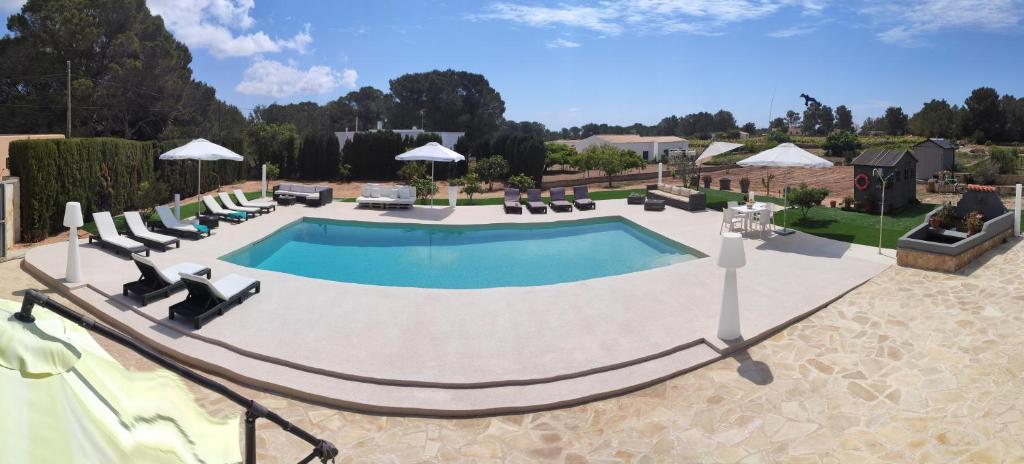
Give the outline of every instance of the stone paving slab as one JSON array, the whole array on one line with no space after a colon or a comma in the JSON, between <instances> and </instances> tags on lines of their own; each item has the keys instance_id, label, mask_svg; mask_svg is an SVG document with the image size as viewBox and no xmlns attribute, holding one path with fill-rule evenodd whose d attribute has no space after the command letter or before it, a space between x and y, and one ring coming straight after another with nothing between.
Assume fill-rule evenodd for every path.
<instances>
[{"instance_id":1,"label":"stone paving slab","mask_svg":"<svg viewBox=\"0 0 1024 464\"><path fill-rule=\"evenodd\" d=\"M361 210L348 203L335 203L321 208L289 207L239 225L223 225L212 238L182 244L182 249L154 254L153 261L165 266L186 260L210 266L217 277L236 272L263 280L262 293L196 331L186 324L167 320L167 307L183 295L141 307L119 295L122 284L138 276L129 260L88 245L82 247L84 272L97 309L114 318L131 313L149 321L131 323L132 331L173 351L196 350L205 342L258 360L346 379L435 387L496 385L540 382L631 362L682 346L703 343L720 350L728 347L714 337L724 272L715 265L721 214L713 211L694 213L672 210L654 214L617 200L600 202L597 212L537 215L503 215L500 207L416 208L410 211ZM398 288L330 282L244 267L214 259L305 216L370 221L469 224L565 220L618 215L708 254L708 258L631 274L540 287L452 290ZM752 341L818 309L885 269L892 261L865 248L798 233L792 236L745 240L748 265L740 271L740 297L745 338ZM56 281L64 276L64 245L57 244L33 248L25 263ZM283 379L262 379L293 391L304 389Z\"/></svg>"}]
</instances>

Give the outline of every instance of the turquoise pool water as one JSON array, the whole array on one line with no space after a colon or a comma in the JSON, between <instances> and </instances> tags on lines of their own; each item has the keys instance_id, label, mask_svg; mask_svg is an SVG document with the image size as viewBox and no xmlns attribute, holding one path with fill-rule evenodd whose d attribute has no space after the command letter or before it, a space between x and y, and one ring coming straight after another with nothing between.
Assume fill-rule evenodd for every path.
<instances>
[{"instance_id":1,"label":"turquoise pool water","mask_svg":"<svg viewBox=\"0 0 1024 464\"><path fill-rule=\"evenodd\" d=\"M628 273L665 266L705 256L699 252L663 237L621 218L602 218L541 224L517 224L450 226L414 224L386 224L306 218L283 228L262 240L220 258L239 265L308 277L345 282L389 286L454 289L471 289L546 285Z\"/></svg>"}]
</instances>

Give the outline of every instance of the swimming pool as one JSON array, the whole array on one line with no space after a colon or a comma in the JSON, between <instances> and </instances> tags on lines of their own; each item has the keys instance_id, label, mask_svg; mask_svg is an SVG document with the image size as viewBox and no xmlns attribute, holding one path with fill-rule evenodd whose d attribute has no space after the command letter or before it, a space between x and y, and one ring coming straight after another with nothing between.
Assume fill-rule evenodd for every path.
<instances>
[{"instance_id":1,"label":"swimming pool","mask_svg":"<svg viewBox=\"0 0 1024 464\"><path fill-rule=\"evenodd\" d=\"M660 267L704 257L700 252L665 238L622 218L612 217L538 224L450 225L377 223L306 218L282 228L264 239L221 257L225 261L244 266L334 281L387 286L452 289L469 289L547 285L622 274Z\"/></svg>"}]
</instances>

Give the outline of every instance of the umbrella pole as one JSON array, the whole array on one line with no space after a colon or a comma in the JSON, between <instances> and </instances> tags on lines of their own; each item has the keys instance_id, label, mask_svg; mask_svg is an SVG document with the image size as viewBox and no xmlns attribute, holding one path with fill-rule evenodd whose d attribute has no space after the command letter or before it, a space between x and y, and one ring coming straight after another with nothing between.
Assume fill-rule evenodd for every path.
<instances>
[{"instance_id":1,"label":"umbrella pole","mask_svg":"<svg viewBox=\"0 0 1024 464\"><path fill-rule=\"evenodd\" d=\"M788 229L788 169L784 175L784 218L783 229L777 233L784 236L793 234L795 231Z\"/></svg>"},{"instance_id":2,"label":"umbrella pole","mask_svg":"<svg viewBox=\"0 0 1024 464\"><path fill-rule=\"evenodd\" d=\"M202 213L202 208L203 206L201 198L201 160L197 161L198 166L197 199L199 203L199 207L197 216Z\"/></svg>"},{"instance_id":3,"label":"umbrella pole","mask_svg":"<svg viewBox=\"0 0 1024 464\"><path fill-rule=\"evenodd\" d=\"M432 180L431 194L430 207L433 208L434 206L434 189L436 186L434 175L434 161L431 161L431 182Z\"/></svg>"}]
</instances>

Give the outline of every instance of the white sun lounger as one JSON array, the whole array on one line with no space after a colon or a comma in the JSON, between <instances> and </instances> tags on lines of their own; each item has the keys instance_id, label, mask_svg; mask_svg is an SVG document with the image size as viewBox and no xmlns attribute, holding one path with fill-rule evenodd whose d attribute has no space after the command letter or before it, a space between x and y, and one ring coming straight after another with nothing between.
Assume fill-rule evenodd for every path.
<instances>
[{"instance_id":1,"label":"white sun lounger","mask_svg":"<svg viewBox=\"0 0 1024 464\"><path fill-rule=\"evenodd\" d=\"M240 206L258 208L269 212L276 209L277 203L274 201L255 201L247 199L244 193L239 189L234 189L233 193Z\"/></svg>"},{"instance_id":2,"label":"white sun lounger","mask_svg":"<svg viewBox=\"0 0 1024 464\"><path fill-rule=\"evenodd\" d=\"M211 196L207 195L202 197L203 204L207 207L209 213L216 215L226 220L237 222L242 222L248 218L248 213L240 211L232 211L225 209Z\"/></svg>"},{"instance_id":3,"label":"white sun lounger","mask_svg":"<svg viewBox=\"0 0 1024 464\"><path fill-rule=\"evenodd\" d=\"M178 238L153 232L150 231L143 221L139 212L135 211L124 212L124 217L129 228L129 234L135 239L142 242L148 246L159 248L165 251L173 245L180 248L180 241Z\"/></svg>"},{"instance_id":4,"label":"white sun lounger","mask_svg":"<svg viewBox=\"0 0 1024 464\"><path fill-rule=\"evenodd\" d=\"M101 247L110 249L118 253L123 253L129 255L133 253L144 253L149 257L149 249L141 243L123 236L118 232L111 216L109 212L97 212L92 214L99 236L89 235L89 243L97 242Z\"/></svg>"},{"instance_id":5,"label":"white sun lounger","mask_svg":"<svg viewBox=\"0 0 1024 464\"><path fill-rule=\"evenodd\" d=\"M170 233L186 235L190 237L199 238L203 238L203 232L198 229L193 224L183 223L178 220L167 206L158 206L156 210L165 230ZM209 232L205 233L208 237Z\"/></svg>"},{"instance_id":6,"label":"white sun lounger","mask_svg":"<svg viewBox=\"0 0 1024 464\"><path fill-rule=\"evenodd\" d=\"M235 204L231 197L225 192L219 192L218 196L226 208L233 211L237 211L244 212L250 215L256 215L261 214L261 209L253 207L246 207L240 206Z\"/></svg>"}]
</instances>

